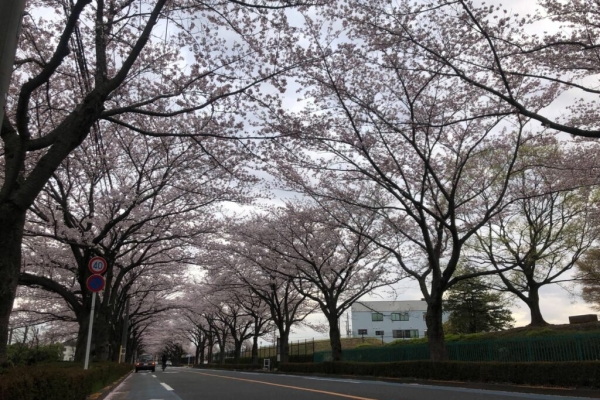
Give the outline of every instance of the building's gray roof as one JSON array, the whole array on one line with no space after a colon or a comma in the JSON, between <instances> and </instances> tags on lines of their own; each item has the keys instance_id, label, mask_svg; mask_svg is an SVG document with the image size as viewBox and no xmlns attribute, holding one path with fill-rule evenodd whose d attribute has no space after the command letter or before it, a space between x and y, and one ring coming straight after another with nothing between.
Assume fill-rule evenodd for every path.
<instances>
[{"instance_id":1,"label":"building's gray roof","mask_svg":"<svg viewBox=\"0 0 600 400\"><path fill-rule=\"evenodd\" d=\"M425 301L410 300L406 301L356 301L351 307L352 312L391 312L422 311L426 311L427 307L427 303Z\"/></svg>"}]
</instances>

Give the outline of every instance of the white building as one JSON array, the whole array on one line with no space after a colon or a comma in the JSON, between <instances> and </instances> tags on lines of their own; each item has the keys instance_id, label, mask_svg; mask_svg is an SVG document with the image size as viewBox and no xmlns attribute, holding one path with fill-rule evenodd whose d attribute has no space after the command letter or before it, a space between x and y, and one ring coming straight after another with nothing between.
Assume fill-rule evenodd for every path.
<instances>
[{"instance_id":1,"label":"white building","mask_svg":"<svg viewBox=\"0 0 600 400\"><path fill-rule=\"evenodd\" d=\"M390 342L394 340L426 337L427 328L425 318L427 307L426 301L358 301L351 306L352 318L352 337L373 337L382 338L384 342ZM444 323L448 318L448 313L444 313L443 319Z\"/></svg>"}]
</instances>

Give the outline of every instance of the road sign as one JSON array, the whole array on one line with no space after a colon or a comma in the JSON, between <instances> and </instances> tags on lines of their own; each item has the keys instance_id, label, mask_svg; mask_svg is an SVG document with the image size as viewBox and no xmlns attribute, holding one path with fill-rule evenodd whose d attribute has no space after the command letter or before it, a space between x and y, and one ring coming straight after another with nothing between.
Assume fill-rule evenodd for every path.
<instances>
[{"instance_id":1,"label":"road sign","mask_svg":"<svg viewBox=\"0 0 600 400\"><path fill-rule=\"evenodd\" d=\"M87 280L86 285L87 283L87 288L92 292L98 292L104 289L105 285L105 279L101 275L97 275L95 274L90 276Z\"/></svg>"},{"instance_id":2,"label":"road sign","mask_svg":"<svg viewBox=\"0 0 600 400\"><path fill-rule=\"evenodd\" d=\"M88 266L89 270L94 274L101 274L105 272L107 268L107 263L105 259L101 257L97 256L98 257L94 257L89 261Z\"/></svg>"}]
</instances>

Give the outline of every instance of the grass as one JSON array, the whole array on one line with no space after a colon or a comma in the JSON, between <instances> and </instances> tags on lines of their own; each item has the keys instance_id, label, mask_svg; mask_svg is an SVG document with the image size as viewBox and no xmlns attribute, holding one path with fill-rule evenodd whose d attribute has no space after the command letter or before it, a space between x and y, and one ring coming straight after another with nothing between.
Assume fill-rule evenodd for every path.
<instances>
[{"instance_id":1,"label":"grass","mask_svg":"<svg viewBox=\"0 0 600 400\"><path fill-rule=\"evenodd\" d=\"M447 334L445 338L447 342L473 341L483 340L504 339L526 337L559 336L564 335L595 333L600 333L600 322L592 322L590 323L572 325L568 324L560 325L549 325L542 327L520 327L498 332L494 332L471 334ZM404 345L427 344L427 338L422 338L406 340L398 340L382 345L380 338L366 338L342 338L342 349L350 349L368 347L403 346ZM304 342L302 341L291 341L289 355L303 355L313 354L313 340ZM314 352L331 351L329 339L314 340ZM275 345L267 347L263 347L259 349L259 358L275 357L276 353ZM250 353L245 355L249 357Z\"/></svg>"},{"instance_id":2,"label":"grass","mask_svg":"<svg viewBox=\"0 0 600 400\"><path fill-rule=\"evenodd\" d=\"M515 328L497 332L493 332L470 334L448 334L445 336L446 342L472 341L500 339L507 339L527 337L539 337L558 336L580 334L587 334L600 333L600 322L592 322L588 323L571 325L570 324L558 325L549 325L541 327L532 327L528 326ZM406 345L423 344L427 344L427 338L418 338L420 339L402 340L398 340L387 344L384 346L393 346Z\"/></svg>"},{"instance_id":3,"label":"grass","mask_svg":"<svg viewBox=\"0 0 600 400\"><path fill-rule=\"evenodd\" d=\"M342 345L342 349L351 349L359 347L374 345L381 345L381 339L377 338L364 338L364 342L362 338L341 338ZM289 355L296 355L313 354L313 340L308 341L290 341L289 350ZM314 352L329 351L331 350L330 342L327 338L322 340L314 340ZM271 346L267 347L263 347L259 348L259 358L265 358L276 355L276 351L275 346Z\"/></svg>"}]
</instances>

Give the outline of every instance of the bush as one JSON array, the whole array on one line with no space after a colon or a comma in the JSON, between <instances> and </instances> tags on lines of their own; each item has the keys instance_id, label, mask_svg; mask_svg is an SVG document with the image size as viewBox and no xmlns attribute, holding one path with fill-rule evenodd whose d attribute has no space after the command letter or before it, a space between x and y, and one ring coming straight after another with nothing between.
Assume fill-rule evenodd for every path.
<instances>
[{"instance_id":1,"label":"bush","mask_svg":"<svg viewBox=\"0 0 600 400\"><path fill-rule=\"evenodd\" d=\"M282 365L279 370L283 372L353 375L398 378L408 378L434 380L470 381L570 387L600 387L600 362L595 361L573 362L559 362L555 363L545 362L528 363L488 362L483 363L451 361L442 362L424 361L408 361L406 362L377 363L335 362L311 363L299 363Z\"/></svg>"},{"instance_id":2,"label":"bush","mask_svg":"<svg viewBox=\"0 0 600 400\"><path fill-rule=\"evenodd\" d=\"M60 361L62 356L63 344L52 344L32 347L26 344L17 343L7 346L7 356L9 364L13 366L24 365L32 365L37 363L54 362Z\"/></svg>"},{"instance_id":3,"label":"bush","mask_svg":"<svg viewBox=\"0 0 600 400\"><path fill-rule=\"evenodd\" d=\"M314 355L312 354L309 354L305 355L290 355L288 356L289 360L289 362L294 363L312 363L314 360ZM274 363L276 362L276 358L272 358L271 364L275 365Z\"/></svg>"},{"instance_id":4,"label":"bush","mask_svg":"<svg viewBox=\"0 0 600 400\"><path fill-rule=\"evenodd\" d=\"M89 370L84 370L81 364L66 363L58 364L39 365L27 367L22 366L0 370L0 400L84 400L90 394L101 389L131 371L132 366L128 364L104 363L92 365Z\"/></svg>"}]
</instances>

